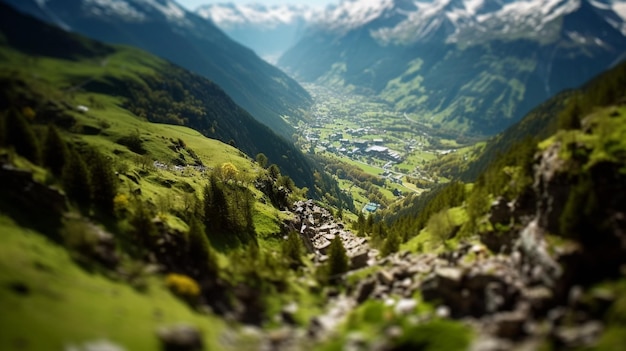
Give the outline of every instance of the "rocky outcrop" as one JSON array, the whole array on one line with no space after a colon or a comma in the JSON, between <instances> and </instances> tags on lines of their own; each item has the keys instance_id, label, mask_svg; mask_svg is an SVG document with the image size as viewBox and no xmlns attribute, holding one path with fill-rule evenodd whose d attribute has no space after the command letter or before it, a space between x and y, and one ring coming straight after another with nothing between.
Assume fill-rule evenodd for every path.
<instances>
[{"instance_id":1,"label":"rocky outcrop","mask_svg":"<svg viewBox=\"0 0 626 351\"><path fill-rule=\"evenodd\" d=\"M315 261L319 263L327 261L327 252L331 242L337 235L341 238L343 245L350 260L350 265L351 269L357 269L362 268L374 263L377 251L370 248L366 238L356 236L353 233L346 229L343 223L336 220L328 210L315 204L313 200L299 201L294 204L292 210L295 218L283 224L284 231L294 230L299 233L308 252L315 254Z\"/></svg>"}]
</instances>

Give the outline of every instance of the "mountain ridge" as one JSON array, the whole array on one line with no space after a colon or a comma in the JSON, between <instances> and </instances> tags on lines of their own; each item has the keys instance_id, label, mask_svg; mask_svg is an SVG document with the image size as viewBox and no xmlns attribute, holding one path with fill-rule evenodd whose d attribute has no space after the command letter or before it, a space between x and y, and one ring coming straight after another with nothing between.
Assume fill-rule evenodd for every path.
<instances>
[{"instance_id":1,"label":"mountain ridge","mask_svg":"<svg viewBox=\"0 0 626 351\"><path fill-rule=\"evenodd\" d=\"M1 4L3 22L0 26L4 42L0 42L0 47L13 48L33 57L51 57L63 60L69 65L82 60L95 60L90 70L90 75L74 74L61 80L64 89L114 96L120 99L120 107L132 112L137 117L154 122L188 126L195 129L207 137L234 144L251 158L260 153L266 154L270 162L277 164L300 185L313 186L312 166L302 153L292 144L252 117L249 113L239 106L215 83L201 76L138 49L104 44L41 22L27 15L21 15L6 5ZM20 103L25 106L42 104L33 98L20 102L5 96L0 101L2 105ZM25 84L16 77L15 81L4 81L8 88ZM59 70L59 75L66 74L68 69ZM48 113L39 111L43 116Z\"/></svg>"},{"instance_id":2,"label":"mountain ridge","mask_svg":"<svg viewBox=\"0 0 626 351\"><path fill-rule=\"evenodd\" d=\"M340 8L327 10L328 21L312 27L302 40L284 54L277 64L304 81L314 81L381 97L396 109L432 126L479 135L489 135L499 132L520 118L537 104L562 90L575 87L626 57L626 37L622 31L624 23L622 17L609 6L583 0L554 1L542 0L498 2L437 0L432 2L394 1L363 2L355 0L343 2ZM348 8L352 4L363 4L359 17L351 23ZM519 18L506 27L498 16L502 13L517 13ZM526 30L543 24L540 34ZM493 4L498 6L477 6Z\"/></svg>"},{"instance_id":3,"label":"mountain ridge","mask_svg":"<svg viewBox=\"0 0 626 351\"><path fill-rule=\"evenodd\" d=\"M283 120L283 116L299 120L310 103L310 97L306 91L284 73L256 56L251 50L233 41L211 23L184 9L172 1L158 1L76 0L69 2L51 0L46 2L2 0L15 8L48 22L57 23L66 28L105 42L133 45L169 60L185 68L209 78L219 85L239 104L259 120L283 136L290 137L294 130Z\"/></svg>"}]
</instances>

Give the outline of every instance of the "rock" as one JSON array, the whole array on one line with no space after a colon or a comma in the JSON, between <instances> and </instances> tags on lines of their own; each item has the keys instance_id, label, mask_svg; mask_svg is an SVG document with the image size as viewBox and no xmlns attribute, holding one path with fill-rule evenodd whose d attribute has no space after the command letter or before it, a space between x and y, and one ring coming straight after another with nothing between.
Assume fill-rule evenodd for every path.
<instances>
[{"instance_id":1,"label":"rock","mask_svg":"<svg viewBox=\"0 0 626 351\"><path fill-rule=\"evenodd\" d=\"M360 282L356 290L356 301L359 305L364 302L368 299L375 289L377 284L376 279L366 279Z\"/></svg>"},{"instance_id":2,"label":"rock","mask_svg":"<svg viewBox=\"0 0 626 351\"><path fill-rule=\"evenodd\" d=\"M366 267L368 264L369 256L369 252L367 251L359 251L354 255L350 257L350 263L351 269L358 269Z\"/></svg>"},{"instance_id":3,"label":"rock","mask_svg":"<svg viewBox=\"0 0 626 351\"><path fill-rule=\"evenodd\" d=\"M394 281L394 275L389 272L385 270L380 270L379 272L378 270L377 276L380 283L386 285L391 285Z\"/></svg>"},{"instance_id":4,"label":"rock","mask_svg":"<svg viewBox=\"0 0 626 351\"><path fill-rule=\"evenodd\" d=\"M514 311L512 312L504 312L496 314L493 319L493 322L495 326L495 332L497 336L508 339L513 339L513 340L521 338L525 333L525 324L528 319L527 315L520 311Z\"/></svg>"},{"instance_id":5,"label":"rock","mask_svg":"<svg viewBox=\"0 0 626 351\"><path fill-rule=\"evenodd\" d=\"M510 223L511 217L511 209L507 201L502 197L498 197L491 205L489 216L489 221L493 224L501 224L505 225Z\"/></svg>"},{"instance_id":6,"label":"rock","mask_svg":"<svg viewBox=\"0 0 626 351\"><path fill-rule=\"evenodd\" d=\"M403 332L402 328L400 326L394 325L389 327L385 330L385 333L386 337L393 340L394 339L396 339L402 336Z\"/></svg>"},{"instance_id":7,"label":"rock","mask_svg":"<svg viewBox=\"0 0 626 351\"><path fill-rule=\"evenodd\" d=\"M553 299L553 292L549 289L543 286L538 286L536 287L528 288L523 292L523 296L529 303L532 310L535 315L544 315L549 309Z\"/></svg>"},{"instance_id":8,"label":"rock","mask_svg":"<svg viewBox=\"0 0 626 351\"><path fill-rule=\"evenodd\" d=\"M451 313L450 310L450 308L444 305L440 305L442 306L438 306L435 312L436 316L440 318L449 318Z\"/></svg>"},{"instance_id":9,"label":"rock","mask_svg":"<svg viewBox=\"0 0 626 351\"><path fill-rule=\"evenodd\" d=\"M506 233L502 233L497 231L493 231L489 232L481 233L480 238L481 243L485 245L488 249L495 253L509 253L514 245L519 236L518 231L511 231Z\"/></svg>"},{"instance_id":10,"label":"rock","mask_svg":"<svg viewBox=\"0 0 626 351\"><path fill-rule=\"evenodd\" d=\"M487 335L480 335L476 337L469 349L471 351L507 351L513 349L511 343L508 341L500 339Z\"/></svg>"},{"instance_id":11,"label":"rock","mask_svg":"<svg viewBox=\"0 0 626 351\"><path fill-rule=\"evenodd\" d=\"M414 299L409 299L405 298L398 301L395 306L394 310L396 314L407 315L411 314L417 306L417 301Z\"/></svg>"},{"instance_id":12,"label":"rock","mask_svg":"<svg viewBox=\"0 0 626 351\"><path fill-rule=\"evenodd\" d=\"M281 310L280 315L282 320L287 323L291 325L296 325L297 321L295 316L298 311L299 307L297 303L293 302L292 303L285 305Z\"/></svg>"},{"instance_id":13,"label":"rock","mask_svg":"<svg viewBox=\"0 0 626 351\"><path fill-rule=\"evenodd\" d=\"M566 348L584 348L593 345L603 331L603 327L601 323L597 321L591 321L582 325L572 326L565 326L559 327L553 332L553 337L557 343Z\"/></svg>"},{"instance_id":14,"label":"rock","mask_svg":"<svg viewBox=\"0 0 626 351\"><path fill-rule=\"evenodd\" d=\"M101 340L89 341L81 345L69 345L64 348L65 351L125 351L124 348L106 339Z\"/></svg>"},{"instance_id":15,"label":"rock","mask_svg":"<svg viewBox=\"0 0 626 351\"><path fill-rule=\"evenodd\" d=\"M537 220L533 220L521 231L520 236L515 245L516 249L522 254L522 260L527 263L533 266L540 266L543 273L539 282L548 287L554 287L561 276L562 270L556 261L549 255L543 235L543 230L539 226Z\"/></svg>"},{"instance_id":16,"label":"rock","mask_svg":"<svg viewBox=\"0 0 626 351\"><path fill-rule=\"evenodd\" d=\"M165 351L198 351L203 349L203 342L201 333L196 327L185 324L172 325L174 326L158 328L157 335L161 342L162 348Z\"/></svg>"},{"instance_id":17,"label":"rock","mask_svg":"<svg viewBox=\"0 0 626 351\"><path fill-rule=\"evenodd\" d=\"M446 285L457 286L460 284L463 274L461 270L457 268L438 268L435 272L436 277L440 280Z\"/></svg>"}]
</instances>

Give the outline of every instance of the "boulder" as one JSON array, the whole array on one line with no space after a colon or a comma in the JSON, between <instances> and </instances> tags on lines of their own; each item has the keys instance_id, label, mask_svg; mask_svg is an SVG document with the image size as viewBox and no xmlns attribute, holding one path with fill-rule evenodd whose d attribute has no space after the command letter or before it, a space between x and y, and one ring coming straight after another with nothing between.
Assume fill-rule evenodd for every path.
<instances>
[{"instance_id":1,"label":"boulder","mask_svg":"<svg viewBox=\"0 0 626 351\"><path fill-rule=\"evenodd\" d=\"M509 339L519 339L525 335L525 323L530 317L521 311L514 311L512 312L502 312L495 315L493 319L493 323L495 328L495 334L499 337Z\"/></svg>"},{"instance_id":2,"label":"boulder","mask_svg":"<svg viewBox=\"0 0 626 351\"><path fill-rule=\"evenodd\" d=\"M603 327L601 323L597 321L590 321L581 325L567 326L557 327L552 336L556 343L563 348L571 349L574 348L585 348L593 345L602 333Z\"/></svg>"},{"instance_id":3,"label":"boulder","mask_svg":"<svg viewBox=\"0 0 626 351\"><path fill-rule=\"evenodd\" d=\"M359 269L368 266L369 255L369 251L360 251L350 257L350 263L351 269Z\"/></svg>"},{"instance_id":4,"label":"boulder","mask_svg":"<svg viewBox=\"0 0 626 351\"><path fill-rule=\"evenodd\" d=\"M288 324L292 325L296 325L297 321L295 316L298 311L299 307L297 303L293 302L284 306L281 310L280 315L282 320Z\"/></svg>"},{"instance_id":5,"label":"boulder","mask_svg":"<svg viewBox=\"0 0 626 351\"><path fill-rule=\"evenodd\" d=\"M489 216L489 221L493 224L499 224L506 225L510 223L512 214L511 209L507 201L502 197L498 197L491 205Z\"/></svg>"},{"instance_id":6,"label":"boulder","mask_svg":"<svg viewBox=\"0 0 626 351\"><path fill-rule=\"evenodd\" d=\"M64 348L65 351L124 351L126 349L106 339L102 339L100 340L90 341L86 342L81 345L69 345Z\"/></svg>"},{"instance_id":7,"label":"boulder","mask_svg":"<svg viewBox=\"0 0 626 351\"><path fill-rule=\"evenodd\" d=\"M377 272L378 281L382 284L387 285L389 286L393 284L394 280L394 276L390 272L383 270L381 270Z\"/></svg>"},{"instance_id":8,"label":"boulder","mask_svg":"<svg viewBox=\"0 0 626 351\"><path fill-rule=\"evenodd\" d=\"M173 326L163 327L158 329L157 334L162 346L162 351L198 351L203 350L203 342L201 333L196 327L185 324L178 324Z\"/></svg>"},{"instance_id":9,"label":"boulder","mask_svg":"<svg viewBox=\"0 0 626 351\"><path fill-rule=\"evenodd\" d=\"M408 315L412 313L414 313L413 312L417 306L417 302L415 299L409 298L405 298L400 300L396 303L394 310L396 314L404 315Z\"/></svg>"},{"instance_id":10,"label":"boulder","mask_svg":"<svg viewBox=\"0 0 626 351\"><path fill-rule=\"evenodd\" d=\"M366 301L374 291L378 282L374 279L370 278L364 280L359 283L356 289L355 297L358 304L360 304Z\"/></svg>"}]
</instances>

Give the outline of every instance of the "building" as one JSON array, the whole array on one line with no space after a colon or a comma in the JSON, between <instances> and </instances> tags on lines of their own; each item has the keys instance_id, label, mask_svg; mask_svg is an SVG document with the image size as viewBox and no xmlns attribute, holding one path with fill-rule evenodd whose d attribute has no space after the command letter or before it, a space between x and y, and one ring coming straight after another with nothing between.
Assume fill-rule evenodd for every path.
<instances>
[{"instance_id":1,"label":"building","mask_svg":"<svg viewBox=\"0 0 626 351\"><path fill-rule=\"evenodd\" d=\"M367 204L363 207L362 212L370 213L374 213L375 212L379 209L380 205L381 204L371 202Z\"/></svg>"}]
</instances>

